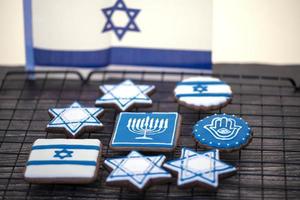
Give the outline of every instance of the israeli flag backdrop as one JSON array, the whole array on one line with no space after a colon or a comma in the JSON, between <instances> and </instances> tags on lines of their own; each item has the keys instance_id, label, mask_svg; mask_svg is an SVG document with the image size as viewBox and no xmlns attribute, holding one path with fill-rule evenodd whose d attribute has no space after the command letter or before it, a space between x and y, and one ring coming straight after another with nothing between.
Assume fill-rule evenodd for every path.
<instances>
[{"instance_id":1,"label":"israeli flag backdrop","mask_svg":"<svg viewBox=\"0 0 300 200\"><path fill-rule=\"evenodd\" d=\"M107 66L112 64L123 65L176 67L185 67L211 70L212 0L87 0L24 0L26 53L27 69L32 71L36 65L43 66L69 66L90 67L94 68Z\"/></svg>"}]
</instances>

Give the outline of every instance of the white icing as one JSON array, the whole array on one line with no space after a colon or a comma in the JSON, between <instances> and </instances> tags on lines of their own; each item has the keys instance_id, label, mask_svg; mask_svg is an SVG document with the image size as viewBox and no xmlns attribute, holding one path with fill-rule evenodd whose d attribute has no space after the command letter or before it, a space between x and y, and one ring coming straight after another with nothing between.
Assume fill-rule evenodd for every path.
<instances>
[{"instance_id":1,"label":"white icing","mask_svg":"<svg viewBox=\"0 0 300 200\"><path fill-rule=\"evenodd\" d=\"M34 142L33 146L38 145L44 145L64 144L68 144L73 145L71 144L77 145L75 144L86 145L91 145L100 146L101 143L100 140L96 139L38 139Z\"/></svg>"},{"instance_id":2,"label":"white icing","mask_svg":"<svg viewBox=\"0 0 300 200\"><path fill-rule=\"evenodd\" d=\"M86 111L85 109L79 108L69 108L65 110L61 115L61 116L65 121L65 122L69 123L70 122L79 122L86 119L87 118L91 117L90 116Z\"/></svg>"},{"instance_id":3,"label":"white icing","mask_svg":"<svg viewBox=\"0 0 300 200\"><path fill-rule=\"evenodd\" d=\"M58 165L60 166L54 165L48 165L44 166L27 166L26 168L25 175L23 175L27 178L52 178L50 179L57 178L92 178L94 175L96 168L97 167L91 166L70 165Z\"/></svg>"},{"instance_id":4,"label":"white icing","mask_svg":"<svg viewBox=\"0 0 300 200\"><path fill-rule=\"evenodd\" d=\"M104 163L108 166L113 169L113 170L106 180L107 182L120 181L125 181L125 180L130 182L138 188L141 189L145 186L150 179L161 178L168 178L172 176L170 174L160 167L165 160L165 156L162 155L158 156L144 156L133 150L127 157L121 158L111 159L107 159Z\"/></svg>"},{"instance_id":5,"label":"white icing","mask_svg":"<svg viewBox=\"0 0 300 200\"><path fill-rule=\"evenodd\" d=\"M75 149L69 149L75 153L72 153L72 157L67 157L62 160L82 160L83 158L86 160L96 160L97 157L99 153L99 151L95 150L83 150ZM61 160L61 159L57 157L53 157L53 156L55 153L55 151L58 151L62 149L44 149L42 150L34 150L30 153L29 160L47 160L52 157L52 160Z\"/></svg>"},{"instance_id":6,"label":"white icing","mask_svg":"<svg viewBox=\"0 0 300 200\"><path fill-rule=\"evenodd\" d=\"M96 118L103 112L103 108L93 108L81 107L80 103L74 102L69 108L65 108L63 109L59 108L55 108L49 109L49 111L54 117L54 118L46 127L50 129L63 128L70 134L74 135L75 136L85 127L101 127L104 125Z\"/></svg>"},{"instance_id":7,"label":"white icing","mask_svg":"<svg viewBox=\"0 0 300 200\"><path fill-rule=\"evenodd\" d=\"M26 166L25 177L28 178L34 178L38 179L43 178L91 178L95 176L96 166L79 165L69 164L62 164L58 165L52 164L45 165L30 165ZM66 157L62 159L58 157L54 157L57 153L54 151L62 151L63 148L52 148L48 149L33 149L30 154L28 162L33 161L93 161L97 163L99 154L99 150L93 149L79 149L65 148L71 153L72 157ZM101 142L96 139L38 139L33 143L33 148L37 146L56 145L89 145L96 146L101 148ZM68 155L63 153L60 155Z\"/></svg>"},{"instance_id":8,"label":"white icing","mask_svg":"<svg viewBox=\"0 0 300 200\"><path fill-rule=\"evenodd\" d=\"M227 102L230 98L231 97L218 96L214 97L206 96L184 96L180 97L176 97L178 99L186 104L193 106L205 107L216 106L221 105ZM221 93L232 94L231 88L230 86L226 84L218 85L211 85L207 84L209 85L204 85L207 87L207 91L204 91L201 93L206 94L214 94ZM182 85L178 84L174 90L175 97L176 96L176 95L189 94L199 94L199 92L195 91L194 90L193 85ZM198 82L217 81L217 82L221 81L220 79L212 77L198 76L199 77L194 77L188 78L182 81L183 83L186 82Z\"/></svg>"},{"instance_id":9,"label":"white icing","mask_svg":"<svg viewBox=\"0 0 300 200\"><path fill-rule=\"evenodd\" d=\"M164 164L164 167L174 171L178 171L178 182L177 180L178 185L183 185L195 182L199 182L207 184L214 187L218 187L218 175L228 173L236 170L235 168L220 161L219 160L219 152L217 149L209 151L202 153L197 153L188 149L184 148L182 150L181 158L174 161L170 161Z\"/></svg>"},{"instance_id":10,"label":"white icing","mask_svg":"<svg viewBox=\"0 0 300 200\"><path fill-rule=\"evenodd\" d=\"M127 110L130 106L136 103L148 104L152 104L152 100L146 95L150 92L156 88L152 85L136 85L130 80L126 80L121 83L116 85L104 85L99 87L102 92L106 93L101 98L97 99L95 103L96 105L107 104L112 104L112 103L116 105L123 111Z\"/></svg>"},{"instance_id":11,"label":"white icing","mask_svg":"<svg viewBox=\"0 0 300 200\"><path fill-rule=\"evenodd\" d=\"M152 166L151 162L149 160L142 158L131 158L127 160L126 160L123 165L123 168L135 174L142 173L147 170L150 166Z\"/></svg>"}]
</instances>

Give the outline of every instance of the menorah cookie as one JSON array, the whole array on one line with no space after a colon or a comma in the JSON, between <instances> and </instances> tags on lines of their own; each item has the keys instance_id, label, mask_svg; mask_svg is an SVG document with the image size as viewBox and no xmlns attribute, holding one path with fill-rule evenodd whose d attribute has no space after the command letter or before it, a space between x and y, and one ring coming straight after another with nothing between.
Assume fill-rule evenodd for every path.
<instances>
[{"instance_id":1,"label":"menorah cookie","mask_svg":"<svg viewBox=\"0 0 300 200\"><path fill-rule=\"evenodd\" d=\"M95 131L100 129L104 125L97 118L102 114L103 110L102 108L90 107L82 107L78 102L74 102L70 107L64 108L53 108L49 109L49 115L54 118L48 124L46 129L47 131L60 132L66 133L68 137L74 138L78 136L82 133L86 131Z\"/></svg>"},{"instance_id":2,"label":"menorah cookie","mask_svg":"<svg viewBox=\"0 0 300 200\"><path fill-rule=\"evenodd\" d=\"M188 78L178 83L174 91L175 97L178 103L190 108L198 110L211 110L218 109L227 105L231 101L232 97L232 93L231 88L229 85L217 78L204 76L194 77Z\"/></svg>"},{"instance_id":3,"label":"menorah cookie","mask_svg":"<svg viewBox=\"0 0 300 200\"><path fill-rule=\"evenodd\" d=\"M236 170L236 168L219 160L219 151L216 149L200 153L184 147L181 151L181 157L172 161L166 162L163 166L168 169L172 170L174 172L178 175L177 184L180 187L185 187L198 186L203 187L209 189L214 189L218 187L219 181L219 176L222 177L232 175Z\"/></svg>"},{"instance_id":4,"label":"menorah cookie","mask_svg":"<svg viewBox=\"0 0 300 200\"><path fill-rule=\"evenodd\" d=\"M144 156L136 151L132 151L125 157L108 159L104 161L104 164L113 170L107 178L106 181L108 185L117 186L125 186L137 190L141 190L145 189L151 185L158 183L162 183L170 180L171 174L161 167L161 166L166 158L164 155L152 156Z\"/></svg>"},{"instance_id":5,"label":"menorah cookie","mask_svg":"<svg viewBox=\"0 0 300 200\"><path fill-rule=\"evenodd\" d=\"M134 84L131 80L127 80L115 85L104 85L100 86L100 90L105 94L101 97L96 100L95 105L98 106L113 106L119 110L122 111L126 111L134 107L141 106L148 106L152 105L152 101L147 95L152 94L150 93L154 92L155 86L153 85L138 85Z\"/></svg>"},{"instance_id":6,"label":"menorah cookie","mask_svg":"<svg viewBox=\"0 0 300 200\"><path fill-rule=\"evenodd\" d=\"M33 144L25 170L24 177L27 182L34 183L46 183L53 184L51 183L72 184L85 184L93 182L96 179L99 166L99 161L102 149L100 140L94 139L38 139Z\"/></svg>"},{"instance_id":7,"label":"menorah cookie","mask_svg":"<svg viewBox=\"0 0 300 200\"><path fill-rule=\"evenodd\" d=\"M207 147L212 148L216 148L222 151L230 151L237 150L248 144L251 140L252 136L252 133L248 123L241 118L235 117L234 115L220 114L216 114L207 117L197 122L193 130L193 134L196 140L201 144Z\"/></svg>"},{"instance_id":8,"label":"menorah cookie","mask_svg":"<svg viewBox=\"0 0 300 200\"><path fill-rule=\"evenodd\" d=\"M175 112L152 112L148 113L136 112L121 112L118 117L110 144L110 148L116 150L123 150L127 151L130 150L153 151L172 151L176 146L179 135L180 128L181 118L179 114Z\"/></svg>"}]
</instances>

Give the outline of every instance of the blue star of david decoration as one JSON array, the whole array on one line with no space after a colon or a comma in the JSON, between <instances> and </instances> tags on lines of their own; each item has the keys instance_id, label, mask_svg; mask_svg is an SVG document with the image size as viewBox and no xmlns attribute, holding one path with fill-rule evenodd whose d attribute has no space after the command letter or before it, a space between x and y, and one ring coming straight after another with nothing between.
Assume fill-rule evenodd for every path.
<instances>
[{"instance_id":1,"label":"blue star of david decoration","mask_svg":"<svg viewBox=\"0 0 300 200\"><path fill-rule=\"evenodd\" d=\"M100 86L100 89L104 94L105 95L99 98L95 101L96 106L101 105L108 105L112 104L116 105L119 110L124 111L125 111L135 104L152 104L152 100L146 95L155 89L155 86L151 85L136 85L130 80L126 80L121 83L116 85L106 85Z\"/></svg>"},{"instance_id":2,"label":"blue star of david decoration","mask_svg":"<svg viewBox=\"0 0 300 200\"><path fill-rule=\"evenodd\" d=\"M69 151L66 149L61 149L63 150L59 150L55 151L55 155L52 157L57 157L61 159L67 158L68 157L72 157L72 153L75 153L73 151Z\"/></svg>"},{"instance_id":3,"label":"blue star of david decoration","mask_svg":"<svg viewBox=\"0 0 300 200\"><path fill-rule=\"evenodd\" d=\"M204 91L208 91L207 88L207 86L203 85L197 85L193 87L193 90L196 92L203 93Z\"/></svg>"},{"instance_id":4,"label":"blue star of david decoration","mask_svg":"<svg viewBox=\"0 0 300 200\"><path fill-rule=\"evenodd\" d=\"M128 181L132 184L139 189L144 188L147 183L148 183L150 179L154 179L169 178L171 177L170 173L160 167L166 158L164 155L154 156L144 156L136 151L132 151L125 157L121 158L107 159L104 163L113 170L107 178L106 182L111 182Z\"/></svg>"},{"instance_id":5,"label":"blue star of david decoration","mask_svg":"<svg viewBox=\"0 0 300 200\"><path fill-rule=\"evenodd\" d=\"M53 108L49 109L49 114L54 117L49 123L47 126L47 129L52 130L58 130L62 129L66 130L68 134L72 137L76 137L78 134L84 131L83 128L87 128L87 127L95 129L98 128L102 127L104 125L96 118L103 112L103 108L94 108L82 107L78 102L74 102L70 107L66 108Z\"/></svg>"},{"instance_id":6,"label":"blue star of david decoration","mask_svg":"<svg viewBox=\"0 0 300 200\"><path fill-rule=\"evenodd\" d=\"M219 161L219 151L216 149L208 151L202 153L198 153L187 148L183 148L181 152L181 158L165 163L163 166L171 170L178 172L178 179L177 184L180 186L192 183L203 183L213 187L218 187L218 176L222 174L230 173L236 171L236 168L223 162Z\"/></svg>"},{"instance_id":7,"label":"blue star of david decoration","mask_svg":"<svg viewBox=\"0 0 300 200\"><path fill-rule=\"evenodd\" d=\"M134 20L136 18L140 11L139 9L135 9L129 8L126 5L123 0L117 0L115 4L111 7L102 9L102 11L105 16L107 20L102 31L103 32L114 31L114 32L120 41L124 36L127 31L131 31L138 32L140 31L137 25ZM124 27L118 26L117 26L113 19L113 15L117 12L122 12L126 15L128 19L128 23L123 26Z\"/></svg>"}]
</instances>

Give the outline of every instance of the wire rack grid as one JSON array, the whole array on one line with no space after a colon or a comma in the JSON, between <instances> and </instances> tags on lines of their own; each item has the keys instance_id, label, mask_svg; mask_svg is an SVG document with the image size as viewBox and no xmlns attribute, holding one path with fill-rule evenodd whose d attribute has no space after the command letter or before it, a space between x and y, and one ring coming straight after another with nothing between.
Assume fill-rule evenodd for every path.
<instances>
[{"instance_id":1,"label":"wire rack grid","mask_svg":"<svg viewBox=\"0 0 300 200\"><path fill-rule=\"evenodd\" d=\"M176 73L113 71L92 71L85 80L80 73L72 71L44 71L35 73L36 81L28 80L26 72L10 72L4 76L0 89L0 199L7 199L148 199L288 199L298 199L300 194L300 93L296 91L294 82L290 79L277 77L244 76L213 74L231 85L234 93L233 101L223 109L209 112L193 111L177 104L174 99L173 92L176 82L188 77L198 75L194 73ZM102 165L104 159L127 154L129 152L113 151L108 148L116 117L118 113L113 109L108 108L100 119L104 124L104 129L99 132L90 132L83 134L81 138L99 138L104 145L99 173L96 182L86 185L42 185L26 183L23 178L23 171L33 142L39 138L65 138L63 134L45 132L45 128L50 119L47 110L52 107L65 107L76 100L87 106L94 106L95 99L100 96L99 85L106 83L118 83L125 79L130 79L137 83L152 84L156 85L156 92L151 96L153 103L152 107L132 109L135 111L178 111L182 117L181 131L178 145L173 153L165 153L168 160L179 157L182 146L201 151L205 149L192 138L192 127L199 120L214 113L223 113L234 114L243 118L248 121L254 133L252 142L246 147L235 152L221 154L221 159L238 167L238 171L234 176L221 180L217 191L206 191L200 188L178 189L176 185L176 180L174 176L169 184L156 185L143 192L137 193L129 190L125 187L110 187L105 184L105 180L110 172ZM149 152L145 154L156 154Z\"/></svg>"}]
</instances>

